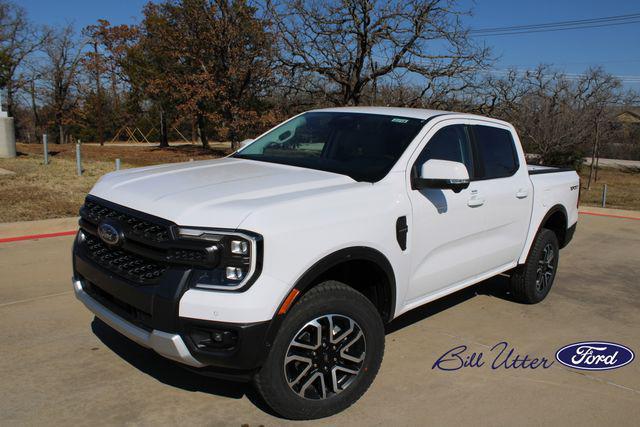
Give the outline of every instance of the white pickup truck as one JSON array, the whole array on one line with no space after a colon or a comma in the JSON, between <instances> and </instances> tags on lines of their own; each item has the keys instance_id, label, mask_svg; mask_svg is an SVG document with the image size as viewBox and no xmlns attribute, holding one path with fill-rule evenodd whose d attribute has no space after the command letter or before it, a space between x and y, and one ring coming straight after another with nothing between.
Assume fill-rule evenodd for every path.
<instances>
[{"instance_id":1,"label":"white pickup truck","mask_svg":"<svg viewBox=\"0 0 640 427\"><path fill-rule=\"evenodd\" d=\"M80 229L74 244L74 287L77 297L105 323L137 343L200 373L216 377L251 380L269 405L282 416L293 419L319 418L337 413L355 402L375 379L383 357L386 323L414 308L501 273L510 274L510 293L521 303L536 303L547 297L558 267L559 249L568 244L576 230L579 179L575 171L543 167L528 167L516 132L510 123L473 115L419 109L356 107L315 110L294 117L265 133L228 158L125 170L104 175L91 191L81 209Z\"/></svg>"}]
</instances>

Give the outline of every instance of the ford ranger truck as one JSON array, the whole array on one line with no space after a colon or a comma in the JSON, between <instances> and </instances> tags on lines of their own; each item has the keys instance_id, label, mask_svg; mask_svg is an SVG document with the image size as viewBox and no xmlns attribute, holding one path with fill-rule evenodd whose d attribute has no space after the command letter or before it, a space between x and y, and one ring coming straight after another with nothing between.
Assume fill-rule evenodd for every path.
<instances>
[{"instance_id":1,"label":"ford ranger truck","mask_svg":"<svg viewBox=\"0 0 640 427\"><path fill-rule=\"evenodd\" d=\"M252 381L264 400L281 416L292 419L314 419L337 413L355 402L373 382L383 358L386 324L405 312L499 274L508 273L512 298L528 305L542 301L551 289L558 268L559 250L568 244L576 230L579 177L573 170L528 166L515 127L503 121L473 115L420 109L356 107L313 110L293 117L223 159L153 166L108 173L95 184L80 211L80 228L73 247L73 286L77 297L95 316L130 340L186 367L209 376Z\"/></svg>"}]
</instances>

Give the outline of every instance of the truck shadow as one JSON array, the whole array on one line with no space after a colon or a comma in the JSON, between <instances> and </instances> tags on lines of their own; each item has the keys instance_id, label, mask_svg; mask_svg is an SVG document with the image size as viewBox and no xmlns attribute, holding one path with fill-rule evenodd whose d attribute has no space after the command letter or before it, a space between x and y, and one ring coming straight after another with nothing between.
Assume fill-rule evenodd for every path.
<instances>
[{"instance_id":1,"label":"truck shadow","mask_svg":"<svg viewBox=\"0 0 640 427\"><path fill-rule=\"evenodd\" d=\"M499 275L486 280L426 304L401 315L388 324L386 328L386 334L390 334L394 332L426 319L432 316L466 301L478 295L488 295L513 302L515 301L507 291L509 282L509 277L505 275Z\"/></svg>"},{"instance_id":2,"label":"truck shadow","mask_svg":"<svg viewBox=\"0 0 640 427\"><path fill-rule=\"evenodd\" d=\"M237 382L214 378L198 374L182 367L160 356L153 351L143 347L125 337L97 318L93 319L91 326L93 332L102 343L125 361L140 371L152 377L161 383L187 391L205 393L233 399L240 399L246 396L250 401L262 411L274 416L278 416L267 405L255 391L250 383Z\"/></svg>"},{"instance_id":3,"label":"truck shadow","mask_svg":"<svg viewBox=\"0 0 640 427\"><path fill-rule=\"evenodd\" d=\"M108 348L138 370L152 377L161 383L187 391L206 393L234 399L240 399L246 396L253 404L263 411L275 417L280 417L270 409L249 383L243 383L208 377L188 370L160 356L153 351L138 345L114 330L98 318L94 318L91 327L94 334ZM505 290L509 278L500 275L430 303L404 314L393 321L386 327L386 335L423 320L466 301L477 295L490 295L505 299L510 299Z\"/></svg>"}]
</instances>

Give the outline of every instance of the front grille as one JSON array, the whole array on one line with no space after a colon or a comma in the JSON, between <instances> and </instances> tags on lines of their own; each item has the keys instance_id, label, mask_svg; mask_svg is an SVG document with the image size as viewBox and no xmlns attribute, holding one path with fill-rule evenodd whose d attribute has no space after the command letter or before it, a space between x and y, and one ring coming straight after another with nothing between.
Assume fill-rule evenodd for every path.
<instances>
[{"instance_id":1,"label":"front grille","mask_svg":"<svg viewBox=\"0 0 640 427\"><path fill-rule=\"evenodd\" d=\"M116 220L127 227L128 234L132 234L142 240L154 243L161 243L170 240L171 236L169 226L157 224L130 214L119 211L103 205L91 199L87 199L82 207L80 211L80 216L84 219L96 225L106 218Z\"/></svg>"},{"instance_id":2,"label":"front grille","mask_svg":"<svg viewBox=\"0 0 640 427\"><path fill-rule=\"evenodd\" d=\"M153 330L152 323L152 316L147 312L140 310L108 293L91 282L84 279L83 284L83 290L101 304L116 314L149 331Z\"/></svg>"},{"instance_id":3,"label":"front grille","mask_svg":"<svg viewBox=\"0 0 640 427\"><path fill-rule=\"evenodd\" d=\"M80 225L85 237L84 248L79 248L85 258L117 275L132 282L142 285L157 283L169 268L201 266L209 268L218 260L217 248L209 246L208 242L197 242L174 240L171 228L175 226L172 222L105 201L89 195L80 211ZM124 234L124 243L120 246L107 245L98 235L98 229L103 220L108 220Z\"/></svg>"},{"instance_id":4,"label":"front grille","mask_svg":"<svg viewBox=\"0 0 640 427\"><path fill-rule=\"evenodd\" d=\"M87 234L85 238L88 257L99 265L123 277L135 282L143 284L151 284L157 282L164 272L166 271L167 267L137 255L118 249L108 247L99 239L93 236Z\"/></svg>"},{"instance_id":5,"label":"front grille","mask_svg":"<svg viewBox=\"0 0 640 427\"><path fill-rule=\"evenodd\" d=\"M170 249L168 252L168 258L170 261L188 263L198 263L205 262L207 257L207 252L203 249L177 249Z\"/></svg>"}]
</instances>

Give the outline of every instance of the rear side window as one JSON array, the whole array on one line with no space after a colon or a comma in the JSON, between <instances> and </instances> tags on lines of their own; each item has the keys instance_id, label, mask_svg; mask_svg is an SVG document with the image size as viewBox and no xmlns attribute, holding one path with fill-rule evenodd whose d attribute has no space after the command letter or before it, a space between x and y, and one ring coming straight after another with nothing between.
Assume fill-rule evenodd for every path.
<instances>
[{"instance_id":1,"label":"rear side window","mask_svg":"<svg viewBox=\"0 0 640 427\"><path fill-rule=\"evenodd\" d=\"M515 145L510 131L494 127L478 125L470 126L473 131L479 166L477 169L477 179L489 179L507 177L511 176L518 170L519 166Z\"/></svg>"},{"instance_id":2,"label":"rear side window","mask_svg":"<svg viewBox=\"0 0 640 427\"><path fill-rule=\"evenodd\" d=\"M453 161L465 164L470 176L472 175L473 167L471 151L468 136L464 125L451 125L438 130L428 142L426 146L416 161L416 165L419 167L427 161L433 159Z\"/></svg>"}]
</instances>

